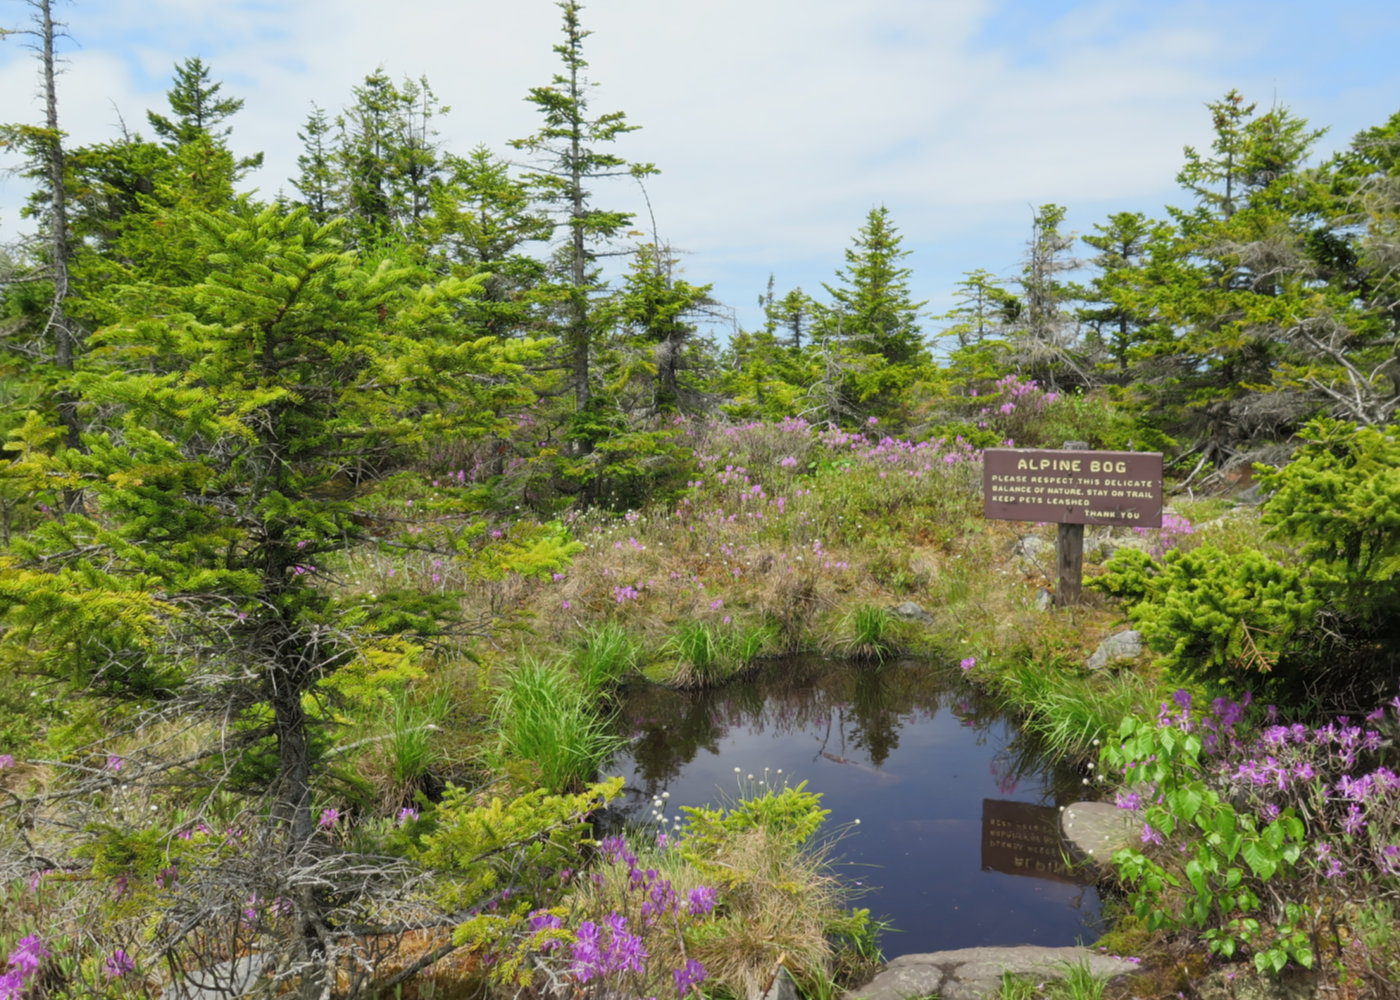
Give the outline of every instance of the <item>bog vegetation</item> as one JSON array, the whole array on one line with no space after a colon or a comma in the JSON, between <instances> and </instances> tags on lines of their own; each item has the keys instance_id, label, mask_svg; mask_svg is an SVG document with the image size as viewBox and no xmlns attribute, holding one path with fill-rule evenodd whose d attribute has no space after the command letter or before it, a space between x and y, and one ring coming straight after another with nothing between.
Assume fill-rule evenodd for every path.
<instances>
[{"instance_id":1,"label":"bog vegetation","mask_svg":"<svg viewBox=\"0 0 1400 1000\"><path fill-rule=\"evenodd\" d=\"M1019 275L968 272L952 313L931 318L910 297L900 233L886 208L871 209L821 297L766 283L763 324L719 342L703 330L716 305L664 244L633 243L635 220L603 203L612 175L641 183L657 168L614 155L627 118L589 108L579 5L564 0L559 74L531 92L541 127L503 153L440 149L430 84L370 73L337 113L308 117L294 196L267 203L239 189L253 163L230 124L240 107L198 58L177 65L167 108L104 144L70 147L61 128L49 0L31 0L47 119L4 126L4 147L32 183L34 236L0 255L0 921L0 997L156 996L167 983L203 975L273 996L759 995L783 964L806 996L825 1000L875 967L879 924L832 875L821 801L802 787L758 787L728 808L698 810L606 837L597 819L621 787L606 771L621 738L611 716L625 684L720 685L771 655L816 649L869 664L911 652L996 690L1053 749L1094 768L1142 833L1117 859L1122 901L1113 946L1143 951L1163 995L1191 990L1210 967L1313 976L1351 996L1382 995L1400 978L1400 777L1396 776L1400 626L1400 299L1394 238L1400 214L1400 114L1314 162L1320 132L1283 107L1262 109L1234 91L1211 103L1212 148L1186 151L1180 208L1111 215L1080 240L1062 231L1063 207L1040 206ZM1173 507L1160 530L1090 532L1088 601L1078 608L1039 608L1049 569L1028 542L1048 530L981 519L980 450L1067 442L1165 453ZM1151 655L1090 674L1083 656L1126 619L1140 631ZM931 623L893 614L903 600L931 609Z\"/></svg>"}]
</instances>

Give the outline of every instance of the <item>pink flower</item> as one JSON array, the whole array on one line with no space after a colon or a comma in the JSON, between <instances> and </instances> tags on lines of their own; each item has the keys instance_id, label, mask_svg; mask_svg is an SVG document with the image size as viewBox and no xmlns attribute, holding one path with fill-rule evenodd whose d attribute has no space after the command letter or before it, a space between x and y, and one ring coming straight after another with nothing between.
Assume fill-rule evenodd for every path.
<instances>
[{"instance_id":1,"label":"pink flower","mask_svg":"<svg viewBox=\"0 0 1400 1000\"><path fill-rule=\"evenodd\" d=\"M966 657L959 662L960 670L967 671L973 668L977 662L975 657Z\"/></svg>"}]
</instances>

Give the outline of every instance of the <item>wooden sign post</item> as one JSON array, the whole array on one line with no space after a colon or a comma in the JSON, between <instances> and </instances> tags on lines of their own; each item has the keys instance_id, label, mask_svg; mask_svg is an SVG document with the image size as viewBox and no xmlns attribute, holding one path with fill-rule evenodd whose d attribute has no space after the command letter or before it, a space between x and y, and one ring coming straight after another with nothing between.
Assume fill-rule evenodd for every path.
<instances>
[{"instance_id":1,"label":"wooden sign post","mask_svg":"<svg viewBox=\"0 0 1400 1000\"><path fill-rule=\"evenodd\" d=\"M983 454L984 517L991 519L1049 522L1058 524L1056 606L1078 604L1082 594L1082 559L1084 524L1101 524L1157 528L1161 526L1162 495L1162 455L1158 453L1089 451L1083 442L1068 442L1064 449L986 449Z\"/></svg>"}]
</instances>

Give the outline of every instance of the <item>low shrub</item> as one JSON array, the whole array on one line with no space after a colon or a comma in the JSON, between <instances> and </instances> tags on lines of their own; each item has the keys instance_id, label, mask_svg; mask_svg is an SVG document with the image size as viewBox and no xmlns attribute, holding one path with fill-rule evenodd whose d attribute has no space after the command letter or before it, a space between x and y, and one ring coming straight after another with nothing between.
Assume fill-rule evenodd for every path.
<instances>
[{"instance_id":1,"label":"low shrub","mask_svg":"<svg viewBox=\"0 0 1400 1000\"><path fill-rule=\"evenodd\" d=\"M1104 749L1102 768L1125 783L1117 803L1142 820L1140 845L1119 851L1114 859L1137 916L1151 929L1195 930L1215 953L1227 958L1249 954L1260 971L1278 972L1291 962L1311 968L1323 954L1335 953L1347 919L1369 900L1400 891L1400 777L1386 765L1393 760L1390 738L1400 725L1400 699L1367 715L1364 728L1343 717L1319 726L1280 723L1275 710L1250 709L1251 699L1218 698L1201 710L1184 689L1163 705L1156 719L1124 718L1118 738Z\"/></svg>"}]
</instances>

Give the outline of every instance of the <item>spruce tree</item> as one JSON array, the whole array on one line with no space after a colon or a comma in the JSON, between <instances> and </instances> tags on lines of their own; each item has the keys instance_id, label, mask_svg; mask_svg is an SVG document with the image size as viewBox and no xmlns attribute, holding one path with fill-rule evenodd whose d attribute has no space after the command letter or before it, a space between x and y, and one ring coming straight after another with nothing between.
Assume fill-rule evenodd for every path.
<instances>
[{"instance_id":1,"label":"spruce tree","mask_svg":"<svg viewBox=\"0 0 1400 1000\"><path fill-rule=\"evenodd\" d=\"M592 115L588 105L587 63L583 56L583 43L590 33L582 28L578 0L561 0L557 5L563 13L563 41L553 47L563 66L549 84L531 89L527 98L544 116L541 129L529 137L511 143L536 158L530 179L566 227L566 239L559 256L560 272L553 293L562 314L562 330L571 387L578 412L587 410L592 395L592 354L598 333L590 304L605 287L597 269L597 261L632 223L632 213L595 208L590 187L600 179L629 176L638 177L656 172L651 164L631 163L610 150L620 137L635 130L621 111Z\"/></svg>"}]
</instances>

